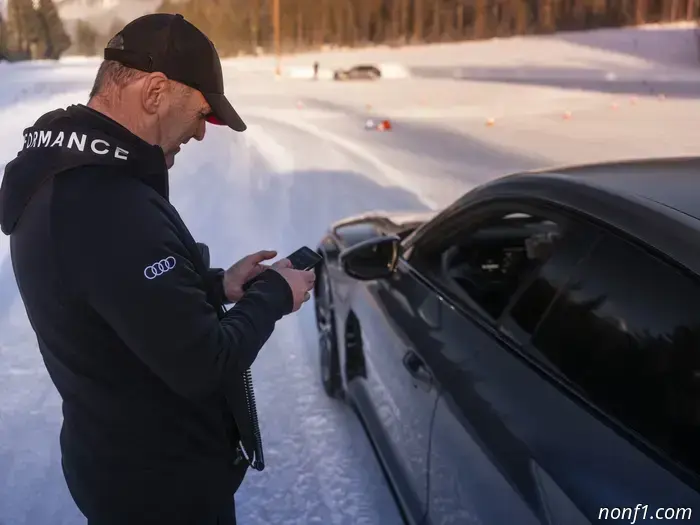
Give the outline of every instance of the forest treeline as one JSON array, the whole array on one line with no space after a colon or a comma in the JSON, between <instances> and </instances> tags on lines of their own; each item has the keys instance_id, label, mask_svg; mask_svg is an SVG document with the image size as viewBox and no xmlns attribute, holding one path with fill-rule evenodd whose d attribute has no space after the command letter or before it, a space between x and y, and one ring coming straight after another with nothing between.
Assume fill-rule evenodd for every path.
<instances>
[{"instance_id":1,"label":"forest treeline","mask_svg":"<svg viewBox=\"0 0 700 525\"><path fill-rule=\"evenodd\" d=\"M273 52L278 41L282 52L309 50L324 46L401 45L420 43L447 42L519 35L697 19L700 15L700 0L184 0L164 0L158 11L165 12L180 12L208 33L221 53L226 55ZM279 6L279 17L275 16L275 3Z\"/></svg>"},{"instance_id":2,"label":"forest treeline","mask_svg":"<svg viewBox=\"0 0 700 525\"><path fill-rule=\"evenodd\" d=\"M700 0L163 0L158 12L179 12L207 33L223 56L274 52L278 47L282 53L330 47L377 45L400 45L457 41L542 33L698 19L700 15ZM9 0L7 20L0 19L0 54L30 58L58 58L71 44L52 0ZM79 21L75 33L75 52L85 55L99 54L109 38L124 22L115 20L107 34L99 34L87 22Z\"/></svg>"}]
</instances>

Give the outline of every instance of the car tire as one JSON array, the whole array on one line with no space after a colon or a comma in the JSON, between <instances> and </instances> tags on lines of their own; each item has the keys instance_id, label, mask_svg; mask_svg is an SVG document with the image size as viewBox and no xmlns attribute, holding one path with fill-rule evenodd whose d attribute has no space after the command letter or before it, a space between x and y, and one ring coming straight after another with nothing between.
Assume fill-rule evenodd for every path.
<instances>
[{"instance_id":1,"label":"car tire","mask_svg":"<svg viewBox=\"0 0 700 525\"><path fill-rule=\"evenodd\" d=\"M342 398L342 381L340 370L337 333L335 320L331 285L327 269L322 266L318 271L315 307L317 329L319 341L319 358L321 380L324 390L329 397L338 399Z\"/></svg>"}]
</instances>

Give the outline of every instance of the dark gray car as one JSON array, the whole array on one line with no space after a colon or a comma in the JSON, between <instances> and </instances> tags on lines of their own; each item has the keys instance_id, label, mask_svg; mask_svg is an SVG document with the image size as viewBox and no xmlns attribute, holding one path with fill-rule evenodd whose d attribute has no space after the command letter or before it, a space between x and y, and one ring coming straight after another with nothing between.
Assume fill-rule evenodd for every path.
<instances>
[{"instance_id":1,"label":"dark gray car","mask_svg":"<svg viewBox=\"0 0 700 525\"><path fill-rule=\"evenodd\" d=\"M317 279L316 304L323 385L330 395L345 399L357 410L378 453L408 523L414 524L546 524L579 525L597 523L600 517L623 523L698 523L700 515L700 159L663 159L593 165L519 174L494 181L471 191L434 217L372 213L335 223L317 247L326 259Z\"/></svg>"}]
</instances>

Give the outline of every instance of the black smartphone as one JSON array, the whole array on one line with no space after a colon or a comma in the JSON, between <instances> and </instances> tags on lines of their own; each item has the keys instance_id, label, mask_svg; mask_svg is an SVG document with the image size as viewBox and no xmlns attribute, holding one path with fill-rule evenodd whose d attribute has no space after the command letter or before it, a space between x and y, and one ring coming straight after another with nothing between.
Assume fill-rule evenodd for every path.
<instances>
[{"instance_id":1,"label":"black smartphone","mask_svg":"<svg viewBox=\"0 0 700 525\"><path fill-rule=\"evenodd\" d=\"M305 246L304 246L287 257L290 261L294 269L301 270L310 270L316 267L322 260L322 256L313 250Z\"/></svg>"},{"instance_id":2,"label":"black smartphone","mask_svg":"<svg viewBox=\"0 0 700 525\"><path fill-rule=\"evenodd\" d=\"M312 270L316 265L322 261L322 256L313 250L305 246L304 246L287 257L290 261L294 269L301 270ZM253 279L244 284L242 287L243 291L247 291L255 280Z\"/></svg>"}]
</instances>

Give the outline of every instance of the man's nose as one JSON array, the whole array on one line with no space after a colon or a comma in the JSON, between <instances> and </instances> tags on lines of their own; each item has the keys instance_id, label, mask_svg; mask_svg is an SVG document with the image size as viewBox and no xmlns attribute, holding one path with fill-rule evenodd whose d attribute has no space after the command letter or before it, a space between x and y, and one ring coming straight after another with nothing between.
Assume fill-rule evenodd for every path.
<instances>
[{"instance_id":1,"label":"man's nose","mask_svg":"<svg viewBox=\"0 0 700 525\"><path fill-rule=\"evenodd\" d=\"M198 125L196 132L194 136L195 140L202 141L206 133L206 123L207 122L203 121Z\"/></svg>"}]
</instances>

